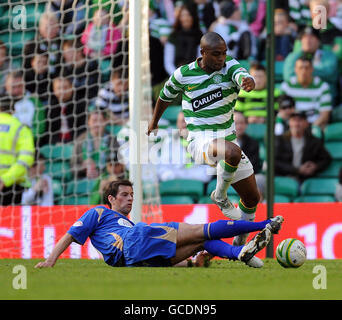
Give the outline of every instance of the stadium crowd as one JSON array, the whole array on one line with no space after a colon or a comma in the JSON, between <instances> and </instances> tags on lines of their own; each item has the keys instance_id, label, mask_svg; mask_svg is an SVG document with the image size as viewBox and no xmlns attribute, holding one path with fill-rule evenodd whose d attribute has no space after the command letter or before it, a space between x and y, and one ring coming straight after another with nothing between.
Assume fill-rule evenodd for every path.
<instances>
[{"instance_id":1,"label":"stadium crowd","mask_svg":"<svg viewBox=\"0 0 342 320\"><path fill-rule=\"evenodd\" d=\"M100 204L105 184L114 179L128 177L128 167L120 152L120 146L125 139L119 136L128 127L128 22L126 0L50 0L33 5L36 15L32 35L16 53L10 23L1 27L0 46L0 205L44 205L81 203ZM290 178L296 183L296 195L300 196L301 185L311 178L331 179L336 185L336 192L329 201L342 201L342 151L342 102L342 0L277 0L275 4L274 28L275 34L275 172L276 176ZM267 163L265 157L265 137L267 110L266 31L266 0L150 0L149 31L152 100L156 101L162 86L175 69L200 57L199 43L203 34L211 30L219 33L227 43L228 53L242 64L256 80L255 90L248 92L241 90L237 101L235 117L238 142L253 164L262 201L266 194L265 171ZM180 99L175 102L173 117L164 117L163 137L161 145L161 164L157 170L159 183L178 179L197 180L207 188L215 178L210 170L194 163L187 153L186 129L182 113L179 109ZM0 4L0 11L11 19L12 5ZM7 132L7 123L16 122L18 132ZM79 182L87 185L83 197L79 196ZM179 154L177 166L166 157ZM326 22L320 15L325 7L327 15ZM322 26L319 30L315 23Z\"/></svg>"}]
</instances>

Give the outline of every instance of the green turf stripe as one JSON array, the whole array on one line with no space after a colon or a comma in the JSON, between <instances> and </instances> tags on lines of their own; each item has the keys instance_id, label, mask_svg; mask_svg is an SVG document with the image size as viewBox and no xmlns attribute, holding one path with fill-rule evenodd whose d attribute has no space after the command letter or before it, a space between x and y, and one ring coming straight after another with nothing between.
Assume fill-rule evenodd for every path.
<instances>
[{"instance_id":1,"label":"green turf stripe","mask_svg":"<svg viewBox=\"0 0 342 320\"><path fill-rule=\"evenodd\" d=\"M294 266L291 260L290 259L289 255L291 246L292 246L296 239L292 239L289 244L286 250L286 260L289 266Z\"/></svg>"}]
</instances>

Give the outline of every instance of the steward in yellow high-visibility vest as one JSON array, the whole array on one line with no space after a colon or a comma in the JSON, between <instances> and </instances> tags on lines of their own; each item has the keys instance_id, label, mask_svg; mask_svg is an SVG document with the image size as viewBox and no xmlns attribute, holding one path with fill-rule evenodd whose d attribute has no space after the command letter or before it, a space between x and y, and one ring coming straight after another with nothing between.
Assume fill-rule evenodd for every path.
<instances>
[{"instance_id":1,"label":"steward in yellow high-visibility vest","mask_svg":"<svg viewBox=\"0 0 342 320\"><path fill-rule=\"evenodd\" d=\"M27 179L27 170L33 165L34 161L35 148L33 136L30 128L24 125L15 117L11 113L13 109L11 101L5 98L1 98L0 101L0 206L21 204L21 196L24 190L24 185Z\"/></svg>"}]
</instances>

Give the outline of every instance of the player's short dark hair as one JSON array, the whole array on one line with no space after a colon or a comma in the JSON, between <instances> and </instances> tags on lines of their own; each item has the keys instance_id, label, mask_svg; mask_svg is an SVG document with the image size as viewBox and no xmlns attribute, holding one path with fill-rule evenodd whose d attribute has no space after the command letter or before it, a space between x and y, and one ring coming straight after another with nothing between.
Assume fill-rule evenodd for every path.
<instances>
[{"instance_id":1,"label":"player's short dark hair","mask_svg":"<svg viewBox=\"0 0 342 320\"><path fill-rule=\"evenodd\" d=\"M111 205L109 201L108 200L108 196L111 195L115 198L117 194L120 186L121 185L133 187L133 183L131 181L124 179L121 180L115 180L109 183L106 188L104 192L104 201L111 209Z\"/></svg>"},{"instance_id":2,"label":"player's short dark hair","mask_svg":"<svg viewBox=\"0 0 342 320\"><path fill-rule=\"evenodd\" d=\"M311 66L312 64L313 66L312 55L310 54L305 54L304 52L304 54L298 57L296 61L298 61L309 62Z\"/></svg>"},{"instance_id":3,"label":"player's short dark hair","mask_svg":"<svg viewBox=\"0 0 342 320\"><path fill-rule=\"evenodd\" d=\"M258 71L262 71L266 73L266 69L265 66L260 63L256 63L258 62L254 63L250 66L250 70L249 71L253 70Z\"/></svg>"}]
</instances>

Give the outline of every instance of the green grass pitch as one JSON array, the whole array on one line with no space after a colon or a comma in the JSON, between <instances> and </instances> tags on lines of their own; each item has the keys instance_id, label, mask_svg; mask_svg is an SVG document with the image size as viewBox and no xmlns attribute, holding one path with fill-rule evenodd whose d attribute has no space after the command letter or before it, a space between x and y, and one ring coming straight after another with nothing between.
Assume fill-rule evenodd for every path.
<instances>
[{"instance_id":1,"label":"green grass pitch","mask_svg":"<svg viewBox=\"0 0 342 320\"><path fill-rule=\"evenodd\" d=\"M179 300L192 299L196 300L271 299L302 299L309 300L342 299L342 260L309 260L301 267L297 269L284 269L273 259L265 259L265 266L261 269L255 269L245 266L243 263L223 260L214 260L209 268L115 268L109 267L101 260L79 260L63 259L58 261L54 268L42 269L33 269L38 260L15 260L5 259L0 261L0 300L18 299L33 300L40 299L67 300L71 299L134 300ZM13 273L13 268L17 265L22 265L26 267L27 289L13 289L14 278L20 274ZM313 284L314 278L322 274L313 272L316 265L323 265L326 269L326 289L314 289Z\"/></svg>"}]
</instances>

